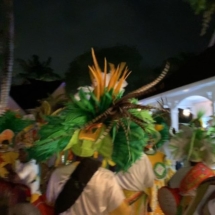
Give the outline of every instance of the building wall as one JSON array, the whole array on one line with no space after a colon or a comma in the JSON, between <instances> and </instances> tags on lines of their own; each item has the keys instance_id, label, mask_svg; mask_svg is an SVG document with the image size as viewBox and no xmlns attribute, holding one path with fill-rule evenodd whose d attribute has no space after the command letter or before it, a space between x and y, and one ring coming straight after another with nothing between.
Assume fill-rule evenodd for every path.
<instances>
[{"instance_id":1,"label":"building wall","mask_svg":"<svg viewBox=\"0 0 215 215\"><path fill-rule=\"evenodd\" d=\"M212 102L208 100L208 101L196 103L193 104L192 109L194 115L198 115L196 114L200 111L204 111L205 113L205 117L211 116L213 113L212 106Z\"/></svg>"},{"instance_id":2,"label":"building wall","mask_svg":"<svg viewBox=\"0 0 215 215\"><path fill-rule=\"evenodd\" d=\"M25 113L23 109L14 101L12 97L9 97L7 107L12 110L15 111L20 111L20 113L24 115Z\"/></svg>"}]
</instances>

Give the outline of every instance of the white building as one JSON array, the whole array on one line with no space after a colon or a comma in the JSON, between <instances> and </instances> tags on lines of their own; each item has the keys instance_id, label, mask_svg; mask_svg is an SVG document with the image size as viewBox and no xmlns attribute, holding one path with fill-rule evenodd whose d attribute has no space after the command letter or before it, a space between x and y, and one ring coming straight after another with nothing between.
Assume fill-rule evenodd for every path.
<instances>
[{"instance_id":1,"label":"white building","mask_svg":"<svg viewBox=\"0 0 215 215\"><path fill-rule=\"evenodd\" d=\"M157 95L140 100L140 103L146 105L158 105L157 100L158 102L161 98L165 101L165 105L170 109L172 125L177 131L179 126L178 108L185 109L184 114L188 116L190 111L195 117L198 111L204 111L205 113L203 120L204 126L206 126L206 123L209 117L215 113L215 76L210 78L177 88L163 93L157 94Z\"/></svg>"},{"instance_id":2,"label":"white building","mask_svg":"<svg viewBox=\"0 0 215 215\"><path fill-rule=\"evenodd\" d=\"M7 102L7 107L11 110L15 111L19 111L20 113L24 115L25 113L25 111L15 102L13 98L9 96L8 103Z\"/></svg>"}]
</instances>

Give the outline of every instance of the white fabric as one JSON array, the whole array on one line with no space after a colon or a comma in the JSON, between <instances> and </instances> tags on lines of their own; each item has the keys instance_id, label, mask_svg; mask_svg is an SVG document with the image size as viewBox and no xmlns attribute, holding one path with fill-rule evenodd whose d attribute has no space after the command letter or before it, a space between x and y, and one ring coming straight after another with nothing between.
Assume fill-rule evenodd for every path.
<instances>
[{"instance_id":1,"label":"white fabric","mask_svg":"<svg viewBox=\"0 0 215 215\"><path fill-rule=\"evenodd\" d=\"M208 204L208 210L210 214L211 215L215 215L215 199L213 199L209 201Z\"/></svg>"},{"instance_id":2,"label":"white fabric","mask_svg":"<svg viewBox=\"0 0 215 215\"><path fill-rule=\"evenodd\" d=\"M103 168L99 168L97 172L91 178L84 190L75 203L72 207L65 212L60 215L108 215L112 211L119 207L125 198L123 193L116 180L114 174L110 171ZM76 167L74 163L70 164L70 165L58 168L53 172L48 185L46 196L49 203L54 203L58 195L61 191L64 185Z\"/></svg>"},{"instance_id":3,"label":"white fabric","mask_svg":"<svg viewBox=\"0 0 215 215\"><path fill-rule=\"evenodd\" d=\"M192 166L188 166L190 167L183 167L177 171L169 181L169 184L170 188L179 188L180 186L180 184L183 179L192 168Z\"/></svg>"},{"instance_id":4,"label":"white fabric","mask_svg":"<svg viewBox=\"0 0 215 215\"><path fill-rule=\"evenodd\" d=\"M40 194L40 180L38 176L39 174L39 166L37 165L35 160L30 160L30 161L26 163L21 163L18 159L16 162L15 170L21 180L21 183L25 184L27 186L31 189L31 194L36 194L36 193Z\"/></svg>"},{"instance_id":5,"label":"white fabric","mask_svg":"<svg viewBox=\"0 0 215 215\"><path fill-rule=\"evenodd\" d=\"M19 203L15 205L13 205L13 206L9 208L9 214L7 215L41 215L40 211L33 205L29 203Z\"/></svg>"},{"instance_id":6,"label":"white fabric","mask_svg":"<svg viewBox=\"0 0 215 215\"><path fill-rule=\"evenodd\" d=\"M46 193L46 196L49 203L53 204L57 198L58 194L59 194L61 189L56 189L56 187L60 186L62 187L69 178L69 177L75 169L76 168L76 164L75 166L73 162L72 164L65 166L59 167L56 169L55 169L50 178L49 181Z\"/></svg>"},{"instance_id":7,"label":"white fabric","mask_svg":"<svg viewBox=\"0 0 215 215\"><path fill-rule=\"evenodd\" d=\"M127 172L122 172L122 171L116 174L116 178L121 187L124 189L132 191L144 191L145 189L153 186L154 180L155 178L151 163L147 156L144 153L141 158L134 163L128 170Z\"/></svg>"}]
</instances>

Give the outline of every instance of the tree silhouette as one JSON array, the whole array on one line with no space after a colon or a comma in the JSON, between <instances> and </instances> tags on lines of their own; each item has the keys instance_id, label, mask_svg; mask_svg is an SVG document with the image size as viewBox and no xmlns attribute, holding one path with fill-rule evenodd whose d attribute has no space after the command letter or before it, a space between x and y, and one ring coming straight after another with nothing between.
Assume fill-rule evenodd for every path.
<instances>
[{"instance_id":1,"label":"tree silhouette","mask_svg":"<svg viewBox=\"0 0 215 215\"><path fill-rule=\"evenodd\" d=\"M144 81L143 70L141 66L142 57L138 51L135 47L131 47L124 45L117 46L106 48L94 48L97 59L102 69L104 65L104 58L106 58L108 62L117 65L121 62L126 62L127 66L133 72L128 78L128 85L125 89L129 91L136 88L137 86L141 86ZM66 86L66 91L69 93L74 93L78 87L83 86L89 85L90 81L88 66L93 64L91 52L89 51L75 58L71 63L68 71L65 76Z\"/></svg>"},{"instance_id":2,"label":"tree silhouette","mask_svg":"<svg viewBox=\"0 0 215 215\"><path fill-rule=\"evenodd\" d=\"M46 61L42 62L40 61L39 56L33 54L32 59L28 59L27 61L22 59L18 59L16 60L19 64L22 70L22 72L18 74L18 77L22 78L25 81L31 82L33 80L47 81L51 81L60 80L61 78L58 74L54 73L52 68L50 66L51 62L51 58L49 57Z\"/></svg>"},{"instance_id":3,"label":"tree silhouette","mask_svg":"<svg viewBox=\"0 0 215 215\"><path fill-rule=\"evenodd\" d=\"M195 55L191 53L180 53L173 57L166 59L159 67L151 68L145 68L141 65L142 61L142 57L139 53L136 48L127 46L117 46L113 47L100 49L95 49L95 54L102 69L104 65L104 58L106 57L107 61L112 63L116 65L122 62L126 62L129 68L132 72L128 79L128 86L126 87L126 91L129 92L138 88L154 80L160 74L164 67L166 61L170 61L170 70L168 75L175 73L189 60ZM66 74L65 80L66 82L66 93L72 93L76 92L77 88L81 86L87 86L90 82L90 78L88 72L88 65L92 65L92 61L91 52L89 51L77 57L70 65L69 71Z\"/></svg>"},{"instance_id":4,"label":"tree silhouette","mask_svg":"<svg viewBox=\"0 0 215 215\"><path fill-rule=\"evenodd\" d=\"M197 15L202 14L203 18L201 34L202 37L206 32L208 28L211 21L212 17L215 13L215 0L185 0L186 2L190 4L190 5L193 10Z\"/></svg>"}]
</instances>

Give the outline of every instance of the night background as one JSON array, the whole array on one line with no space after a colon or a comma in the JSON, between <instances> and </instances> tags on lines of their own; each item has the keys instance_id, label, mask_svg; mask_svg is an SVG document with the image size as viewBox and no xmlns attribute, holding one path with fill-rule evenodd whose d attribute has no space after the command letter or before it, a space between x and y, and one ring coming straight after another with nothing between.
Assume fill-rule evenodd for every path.
<instances>
[{"instance_id":1,"label":"night background","mask_svg":"<svg viewBox=\"0 0 215 215\"><path fill-rule=\"evenodd\" d=\"M76 93L78 87L90 84L88 65L92 65L91 48L94 48L99 63L103 68L104 56L110 62L116 65L125 61L132 72L127 81L126 93L136 89L154 80L162 71L167 61L171 64L170 69L165 79L149 92L145 93L145 97L150 96L210 77L214 75L214 68L215 46L208 48L210 42L213 37L215 23L213 15L205 34L201 36L203 17L203 13L211 9L210 5L198 15L194 14L196 9L191 7L192 2L197 0L163 0L157 1L133 0L31 0L7 1L0 0L0 41L3 34L3 49L2 55L4 60L2 72L1 85L3 98L1 100L6 102L8 94L24 109L31 109L40 104L39 100L47 98L65 81L67 94ZM8 30L10 25L6 15L8 10L14 17L14 38L10 41L6 40L11 35ZM12 59L13 68L9 71L7 60L7 49L10 44L14 44L14 60ZM14 4L10 12L9 1ZM10 82L10 74L12 74L12 82ZM202 7L201 3L197 8Z\"/></svg>"},{"instance_id":2,"label":"night background","mask_svg":"<svg viewBox=\"0 0 215 215\"><path fill-rule=\"evenodd\" d=\"M91 46L100 48L118 45L126 45L136 47L142 56L142 62L143 68L154 68L160 65L166 58L174 56L182 52L193 52L197 53L203 51L208 45L213 32L210 28L206 35L200 38L202 16L196 16L188 4L182 0L149 0L72 0L74 1L66 0L21 0L14 1L15 23L15 58L28 59L34 54L38 55L43 61L52 56L52 61L51 66L55 72L62 76L68 70L69 64L78 56L90 50ZM16 63L13 71L16 73L20 70Z\"/></svg>"}]
</instances>

